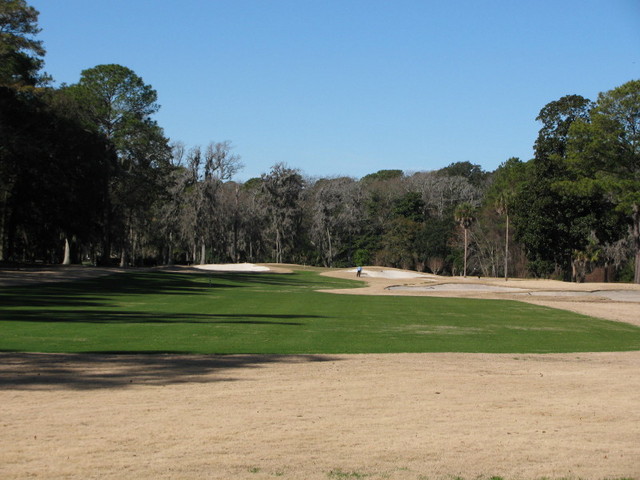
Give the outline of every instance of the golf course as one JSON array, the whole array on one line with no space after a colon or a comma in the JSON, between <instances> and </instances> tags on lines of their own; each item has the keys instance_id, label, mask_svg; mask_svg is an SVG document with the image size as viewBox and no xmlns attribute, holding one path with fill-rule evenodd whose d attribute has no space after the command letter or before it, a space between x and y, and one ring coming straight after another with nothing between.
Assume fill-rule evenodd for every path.
<instances>
[{"instance_id":1,"label":"golf course","mask_svg":"<svg viewBox=\"0 0 640 480\"><path fill-rule=\"evenodd\" d=\"M447 295L394 294L395 288L434 289L435 278L404 279L399 272L370 271L358 280L349 272L297 266L273 267L264 271L180 268L135 270L47 282L5 282L0 289L0 400L4 406L0 475L4 478L251 478L401 478L606 479L639 478L640 417L634 408L640 389L640 325L519 301L512 282L506 298L460 298L446 282ZM578 304L612 310L621 302L592 299ZM624 308L640 312L640 303L627 302ZM490 287L478 281L467 292ZM549 295L547 285L532 293Z\"/></svg>"},{"instance_id":2,"label":"golf course","mask_svg":"<svg viewBox=\"0 0 640 480\"><path fill-rule=\"evenodd\" d=\"M190 353L213 354L289 354L473 352L480 353L555 353L601 351L640 350L640 327L592 318L570 312L511 301L446 298L335 295L317 291L322 289L359 288L361 282L319 276L318 272L301 270L290 274L264 273L182 273L150 272L108 276L80 282L8 288L0 292L0 304L3 310L3 334L0 350L56 353Z\"/></svg>"}]
</instances>

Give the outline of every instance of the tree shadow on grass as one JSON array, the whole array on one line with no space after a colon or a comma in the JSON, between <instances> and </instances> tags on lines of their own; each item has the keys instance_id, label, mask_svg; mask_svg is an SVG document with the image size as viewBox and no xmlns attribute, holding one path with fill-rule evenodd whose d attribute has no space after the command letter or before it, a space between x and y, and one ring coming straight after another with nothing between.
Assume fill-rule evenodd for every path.
<instances>
[{"instance_id":1,"label":"tree shadow on grass","mask_svg":"<svg viewBox=\"0 0 640 480\"><path fill-rule=\"evenodd\" d=\"M191 383L211 383L229 381L235 381L232 370L244 368L257 369L270 364L285 363L304 363L338 361L336 357L321 355L196 355L143 352L138 353L116 354L112 352L99 352L87 354L46 354L5 352L0 354L0 390L42 390L59 389L82 390L125 388L143 385L148 386L164 386Z\"/></svg>"},{"instance_id":2,"label":"tree shadow on grass","mask_svg":"<svg viewBox=\"0 0 640 480\"><path fill-rule=\"evenodd\" d=\"M86 323L101 324L168 324L172 323L187 324L238 324L300 326L304 324L300 320L328 318L323 316L313 315L267 314L210 314L188 313L170 313L164 314L157 312L120 311L98 310L66 310L44 311L36 309L25 309L13 311L3 315L2 322Z\"/></svg>"},{"instance_id":3,"label":"tree shadow on grass","mask_svg":"<svg viewBox=\"0 0 640 480\"><path fill-rule=\"evenodd\" d=\"M145 272L120 274L64 283L8 287L0 289L0 306L12 307L19 306L33 306L43 307L72 305L77 306L99 306L104 304L109 296L120 295L141 295L150 294L173 295L188 295L209 294L214 289L231 289L244 287L240 282L228 282L223 279L214 281L199 275L159 273L151 273Z\"/></svg>"},{"instance_id":4,"label":"tree shadow on grass","mask_svg":"<svg viewBox=\"0 0 640 480\"><path fill-rule=\"evenodd\" d=\"M158 271L160 272L136 272L112 275L70 282L0 288L0 307L55 307L62 306L85 307L98 307L108 304L111 296L138 295L208 295L216 291L272 287L275 293L284 289L318 289L318 282L301 275L227 273L175 273Z\"/></svg>"}]
</instances>

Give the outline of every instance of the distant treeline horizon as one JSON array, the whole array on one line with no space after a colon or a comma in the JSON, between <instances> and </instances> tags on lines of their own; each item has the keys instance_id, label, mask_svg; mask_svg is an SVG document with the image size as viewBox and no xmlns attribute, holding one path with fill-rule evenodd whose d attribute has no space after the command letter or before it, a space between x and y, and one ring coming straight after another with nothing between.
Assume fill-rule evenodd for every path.
<instances>
[{"instance_id":1,"label":"distant treeline horizon","mask_svg":"<svg viewBox=\"0 0 640 480\"><path fill-rule=\"evenodd\" d=\"M509 158L491 172L469 161L453 163L438 170L406 173L392 168L375 172L358 179L348 177L308 178L294 167L279 162L261 176L242 182L232 180L242 166L229 141L209 141L205 147L191 147L167 138L154 117L159 108L157 92L128 67L114 64L99 65L83 70L77 83L52 88L50 79L42 72L45 50L38 38L38 12L22 0L0 1L0 261L5 264L42 262L134 266L180 263L269 262L341 267L369 264L456 275L553 277L583 282L594 269L601 269L607 280L640 282L640 79L602 92L595 101L569 94L542 107L536 118L541 124L532 159Z\"/></svg>"}]
</instances>

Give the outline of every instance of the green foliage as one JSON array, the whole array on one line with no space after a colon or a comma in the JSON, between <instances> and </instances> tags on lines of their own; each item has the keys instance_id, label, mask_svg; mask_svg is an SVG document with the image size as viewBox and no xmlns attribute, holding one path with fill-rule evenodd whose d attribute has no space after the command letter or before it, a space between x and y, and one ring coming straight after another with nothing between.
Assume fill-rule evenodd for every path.
<instances>
[{"instance_id":1,"label":"green foliage","mask_svg":"<svg viewBox=\"0 0 640 480\"><path fill-rule=\"evenodd\" d=\"M78 106L77 115L87 128L106 137L116 154L117 159L106 172L103 180L108 187L106 208L102 214L104 235L102 249L102 262L107 263L110 257L112 239L119 244L121 255L121 266L129 265L129 257L134 256L131 246L135 244L134 233L140 225L148 225L153 204L162 192L162 183L168 172L170 149L161 129L150 117L158 110L157 93L129 68L114 64L95 66L83 71L79 82L63 89L63 93L73 99Z\"/></svg>"},{"instance_id":2,"label":"green foliage","mask_svg":"<svg viewBox=\"0 0 640 480\"><path fill-rule=\"evenodd\" d=\"M492 181L490 186L485 194L485 204L491 205L503 213L508 212L511 208L517 194L525 183L527 179L527 164L523 162L518 158L512 157L500 165L492 175Z\"/></svg>"},{"instance_id":3,"label":"green foliage","mask_svg":"<svg viewBox=\"0 0 640 480\"><path fill-rule=\"evenodd\" d=\"M106 141L102 136L87 131L74 119L63 116L45 94L35 95L0 86L0 135L4 140L0 149L0 212L5 223L0 226L0 241L5 258L15 257L44 259L57 258L62 245L61 234L80 241L87 241L97 238L101 227L91 211L100 211L104 201L102 179L111 154Z\"/></svg>"},{"instance_id":4,"label":"green foliage","mask_svg":"<svg viewBox=\"0 0 640 480\"><path fill-rule=\"evenodd\" d=\"M468 230L476 219L475 214L476 216L475 208L468 202L463 202L457 206L454 212L454 217L464 231L464 245L463 268L463 275L467 276L468 252L469 243L468 238Z\"/></svg>"},{"instance_id":5,"label":"green foliage","mask_svg":"<svg viewBox=\"0 0 640 480\"><path fill-rule=\"evenodd\" d=\"M634 206L640 203L640 80L628 82L617 88L601 94L589 120L578 122L572 127L569 145L569 164L571 171L581 179L590 181L581 183L593 189L599 189L614 199L619 209L631 215Z\"/></svg>"},{"instance_id":6,"label":"green foliage","mask_svg":"<svg viewBox=\"0 0 640 480\"><path fill-rule=\"evenodd\" d=\"M412 268L415 263L415 247L416 237L421 226L415 221L402 217L398 217L393 219L389 224L385 233L381 241L381 249L378 253L378 261L384 265L400 268Z\"/></svg>"},{"instance_id":7,"label":"green foliage","mask_svg":"<svg viewBox=\"0 0 640 480\"><path fill-rule=\"evenodd\" d=\"M426 265L432 273L441 273L446 267L444 260L450 255L451 251L449 244L449 240L452 236L455 225L452 218L430 218L424 223L422 228L417 234L415 247L418 254L418 259Z\"/></svg>"},{"instance_id":8,"label":"green foliage","mask_svg":"<svg viewBox=\"0 0 640 480\"><path fill-rule=\"evenodd\" d=\"M97 129L113 142L123 162L131 141L137 137L140 130L151 125L150 116L158 111L156 91L129 68L115 64L107 64L94 67L82 71L80 80L77 84L67 87L67 91L78 99L81 109L83 119L89 127Z\"/></svg>"},{"instance_id":9,"label":"green foliage","mask_svg":"<svg viewBox=\"0 0 640 480\"><path fill-rule=\"evenodd\" d=\"M577 182L563 184L563 188L576 191L580 194L589 193L601 196L614 204L617 210L626 214L630 224L636 258L634 282L640 283L640 80L633 80L614 89L600 94L596 106L591 112L589 119L574 122L569 131L570 137L568 144L568 165Z\"/></svg>"},{"instance_id":10,"label":"green foliage","mask_svg":"<svg viewBox=\"0 0 640 480\"><path fill-rule=\"evenodd\" d=\"M38 76L38 72L43 64L44 49L40 40L36 40L35 36L40 32L37 22L39 13L36 9L27 5L24 0L1 0L0 5L0 85L19 87L36 85L47 78Z\"/></svg>"},{"instance_id":11,"label":"green foliage","mask_svg":"<svg viewBox=\"0 0 640 480\"><path fill-rule=\"evenodd\" d=\"M379 181L385 181L395 179L402 178L403 174L403 170L380 170L376 172L365 176L360 180L365 183Z\"/></svg>"},{"instance_id":12,"label":"green foliage","mask_svg":"<svg viewBox=\"0 0 640 480\"><path fill-rule=\"evenodd\" d=\"M475 207L468 202L463 202L457 206L454 213L454 217L457 222L459 222L462 228L467 229L469 228L475 219Z\"/></svg>"},{"instance_id":13,"label":"green foliage","mask_svg":"<svg viewBox=\"0 0 640 480\"><path fill-rule=\"evenodd\" d=\"M630 260L625 263L619 271L615 280L619 282L626 283L632 283L634 280L634 273L635 265L634 261Z\"/></svg>"},{"instance_id":14,"label":"green foliage","mask_svg":"<svg viewBox=\"0 0 640 480\"><path fill-rule=\"evenodd\" d=\"M588 119L590 109L594 106L590 100L578 95L566 95L556 101L552 101L542 108L536 120L541 122L542 126L534 146L536 159L541 160L555 156L560 158L564 158L570 129L576 121Z\"/></svg>"},{"instance_id":15,"label":"green foliage","mask_svg":"<svg viewBox=\"0 0 640 480\"><path fill-rule=\"evenodd\" d=\"M529 275L535 278L550 278L555 272L557 267L557 263L552 261L539 258L530 259L527 265L527 268Z\"/></svg>"},{"instance_id":16,"label":"green foliage","mask_svg":"<svg viewBox=\"0 0 640 480\"><path fill-rule=\"evenodd\" d=\"M426 205L421 196L418 192L408 192L395 202L395 207L393 212L395 216L399 216L414 222L421 222L424 220L425 216Z\"/></svg>"},{"instance_id":17,"label":"green foliage","mask_svg":"<svg viewBox=\"0 0 640 480\"><path fill-rule=\"evenodd\" d=\"M254 177L246 181L243 185L243 189L248 190L258 190L261 188L262 184L262 179L258 177Z\"/></svg>"},{"instance_id":18,"label":"green foliage","mask_svg":"<svg viewBox=\"0 0 640 480\"><path fill-rule=\"evenodd\" d=\"M369 251L364 249L359 249L355 251L353 258L353 263L360 266L365 265L371 265L371 255Z\"/></svg>"},{"instance_id":19,"label":"green foliage","mask_svg":"<svg viewBox=\"0 0 640 480\"><path fill-rule=\"evenodd\" d=\"M619 237L621 224L618 216L612 214L613 206L608 198L602 196L591 182L578 181L567 157L571 151L576 129L583 129L587 124L593 104L588 100L576 95L569 95L546 105L537 118L542 124L535 146L535 158L522 169L516 169L521 179L523 175L525 180L518 183L513 197L511 211L514 215L515 237L525 248L529 262L528 269L534 276L546 276L554 272L561 272L566 280L571 278L574 252L585 250L592 235L602 242L607 242Z\"/></svg>"},{"instance_id":20,"label":"green foliage","mask_svg":"<svg viewBox=\"0 0 640 480\"><path fill-rule=\"evenodd\" d=\"M621 225L618 216L614 214L612 205L599 195L584 195L558 188L559 182L553 182L542 176L534 173L515 198L512 209L515 215L516 238L523 243L528 252L529 270L537 276L545 276L544 272L550 273L559 269L570 275L572 252L585 249L593 232L602 241L609 241L620 234Z\"/></svg>"},{"instance_id":21,"label":"green foliage","mask_svg":"<svg viewBox=\"0 0 640 480\"><path fill-rule=\"evenodd\" d=\"M300 271L290 275L264 274L175 274L158 272L121 274L80 282L0 289L0 323L3 334L0 338L0 350L44 352L140 352L312 354L351 353L434 352L532 353L640 350L640 328L626 324L595 319L569 312L510 301L411 297L340 295L317 292L321 289L358 287L361 282L332 279L310 271Z\"/></svg>"},{"instance_id":22,"label":"green foliage","mask_svg":"<svg viewBox=\"0 0 640 480\"><path fill-rule=\"evenodd\" d=\"M466 178L470 184L476 187L481 187L487 178L487 174L482 169L480 165L474 164L468 161L463 162L458 162L452 163L446 167L443 168L438 171L441 175L451 176L449 177L457 176Z\"/></svg>"}]
</instances>

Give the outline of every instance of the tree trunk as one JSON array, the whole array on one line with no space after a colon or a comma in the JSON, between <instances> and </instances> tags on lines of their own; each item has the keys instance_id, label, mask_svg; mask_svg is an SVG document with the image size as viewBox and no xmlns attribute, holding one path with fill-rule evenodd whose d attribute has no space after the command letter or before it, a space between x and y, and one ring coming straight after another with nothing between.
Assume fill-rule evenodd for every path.
<instances>
[{"instance_id":1,"label":"tree trunk","mask_svg":"<svg viewBox=\"0 0 640 480\"><path fill-rule=\"evenodd\" d=\"M166 264L171 265L173 265L173 236L172 232L169 232L168 252Z\"/></svg>"},{"instance_id":2,"label":"tree trunk","mask_svg":"<svg viewBox=\"0 0 640 480\"><path fill-rule=\"evenodd\" d=\"M136 236L133 231L133 228L130 224L129 235L131 248L130 246L130 255L131 263L134 267L139 265L137 262L138 240L137 234Z\"/></svg>"},{"instance_id":3,"label":"tree trunk","mask_svg":"<svg viewBox=\"0 0 640 480\"><path fill-rule=\"evenodd\" d=\"M466 279L467 273L467 260L468 240L467 230L465 227L464 232L464 262L463 275Z\"/></svg>"},{"instance_id":4,"label":"tree trunk","mask_svg":"<svg viewBox=\"0 0 640 480\"><path fill-rule=\"evenodd\" d=\"M281 263L282 254L281 245L280 231L277 227L276 230L276 243L275 247L276 253L276 263Z\"/></svg>"},{"instance_id":5,"label":"tree trunk","mask_svg":"<svg viewBox=\"0 0 640 480\"><path fill-rule=\"evenodd\" d=\"M126 247L123 245L121 249L121 251L119 267L122 268L126 267L127 263L127 256Z\"/></svg>"},{"instance_id":6,"label":"tree trunk","mask_svg":"<svg viewBox=\"0 0 640 480\"><path fill-rule=\"evenodd\" d=\"M200 264L203 265L206 263L206 246L204 241L202 241L201 245L201 249Z\"/></svg>"},{"instance_id":7,"label":"tree trunk","mask_svg":"<svg viewBox=\"0 0 640 480\"><path fill-rule=\"evenodd\" d=\"M8 220L5 221L6 249L3 254L4 255L3 260L13 260L15 253L16 229L16 224L14 216L12 212L9 212Z\"/></svg>"},{"instance_id":8,"label":"tree trunk","mask_svg":"<svg viewBox=\"0 0 640 480\"><path fill-rule=\"evenodd\" d=\"M6 216L8 195L8 191L5 190L1 209L0 222L0 261L5 260L4 254L5 252L4 248L5 230Z\"/></svg>"},{"instance_id":9,"label":"tree trunk","mask_svg":"<svg viewBox=\"0 0 640 480\"><path fill-rule=\"evenodd\" d=\"M633 206L632 221L632 234L633 242L635 250L635 262L634 279L634 283L640 284L640 205L637 204Z\"/></svg>"},{"instance_id":10,"label":"tree trunk","mask_svg":"<svg viewBox=\"0 0 640 480\"><path fill-rule=\"evenodd\" d=\"M506 218L506 231L505 252L504 269L504 273L505 281L509 280L508 279L508 265L509 243L509 216L507 213Z\"/></svg>"},{"instance_id":11,"label":"tree trunk","mask_svg":"<svg viewBox=\"0 0 640 480\"><path fill-rule=\"evenodd\" d=\"M69 242L68 237L65 236L64 243L64 259L63 257L62 265L70 265L71 263L70 246Z\"/></svg>"},{"instance_id":12,"label":"tree trunk","mask_svg":"<svg viewBox=\"0 0 640 480\"><path fill-rule=\"evenodd\" d=\"M233 258L235 263L239 263L238 241L239 233L239 192L240 190L239 185L236 185L235 192L235 205L233 227Z\"/></svg>"},{"instance_id":13,"label":"tree trunk","mask_svg":"<svg viewBox=\"0 0 640 480\"><path fill-rule=\"evenodd\" d=\"M111 258L111 248L112 244L111 227L112 220L111 203L111 194L109 185L111 176L110 173L104 174L104 191L103 189L104 199L102 225L102 245L101 258L99 261L102 265L106 265L110 266Z\"/></svg>"},{"instance_id":14,"label":"tree trunk","mask_svg":"<svg viewBox=\"0 0 640 480\"><path fill-rule=\"evenodd\" d=\"M102 240L101 253L101 257L98 263L105 265L109 265L111 260L111 242L110 225L107 223L104 230Z\"/></svg>"},{"instance_id":15,"label":"tree trunk","mask_svg":"<svg viewBox=\"0 0 640 480\"><path fill-rule=\"evenodd\" d=\"M129 242L131 239L127 232L130 232L130 228L129 226L131 221L130 218L126 218L126 221L122 237L121 255L119 267L122 268L126 267L128 262L128 256Z\"/></svg>"}]
</instances>

